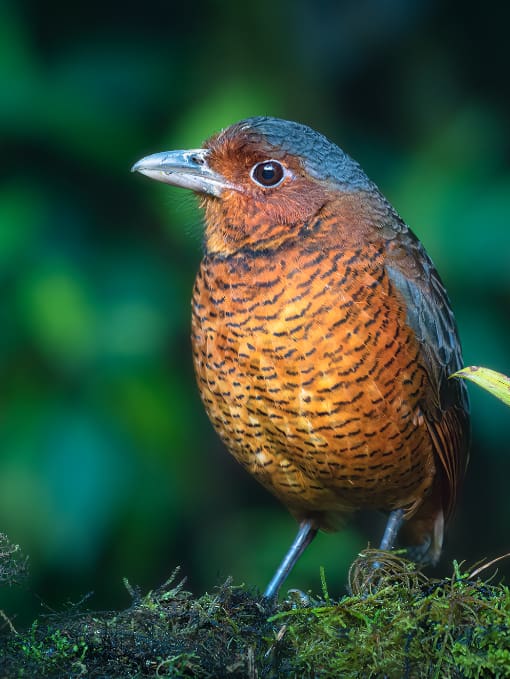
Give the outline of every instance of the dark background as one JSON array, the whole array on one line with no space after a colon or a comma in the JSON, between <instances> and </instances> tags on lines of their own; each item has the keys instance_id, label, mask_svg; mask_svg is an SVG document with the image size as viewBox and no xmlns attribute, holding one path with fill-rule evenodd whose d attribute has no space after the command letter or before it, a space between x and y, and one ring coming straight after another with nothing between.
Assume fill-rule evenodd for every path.
<instances>
[{"instance_id":1,"label":"dark background","mask_svg":"<svg viewBox=\"0 0 510 679\"><path fill-rule=\"evenodd\" d=\"M179 563L196 593L209 590L231 573L237 581L264 587L294 534L295 524L286 511L231 460L210 427L199 400L192 369L189 330L191 287L201 254L201 221L192 195L129 173L132 162L154 151L199 146L204 138L244 116L271 114L304 122L328 135L360 162L427 246L450 292L464 344L466 364L482 364L510 374L510 167L508 19L503 3L476 12L469 3L400 0L208 2L80 2L0 0L0 528L30 556L31 577L22 589L0 591L0 607L20 623L47 606L56 609L94 590L89 607L123 606L130 601L121 577L145 589L159 585ZM453 557L470 563L508 551L510 457L508 447L510 411L483 392L472 387L473 447L467 482L438 573L451 573ZM349 563L359 550L380 537L381 517L364 516L340 534L319 537L301 561L288 585L319 589L319 565L325 565L331 594L342 594Z\"/></svg>"}]
</instances>

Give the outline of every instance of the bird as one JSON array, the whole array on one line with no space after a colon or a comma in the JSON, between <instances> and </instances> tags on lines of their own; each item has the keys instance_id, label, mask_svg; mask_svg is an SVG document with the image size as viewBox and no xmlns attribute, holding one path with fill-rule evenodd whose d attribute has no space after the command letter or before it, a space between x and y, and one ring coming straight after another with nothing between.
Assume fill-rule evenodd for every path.
<instances>
[{"instance_id":1,"label":"bird","mask_svg":"<svg viewBox=\"0 0 510 679\"><path fill-rule=\"evenodd\" d=\"M455 318L443 283L423 245L355 160L324 136L304 124L267 116L257 116L237 122L208 138L200 148L154 153L135 163L132 170L159 181L195 192L204 215L203 255L193 288L191 332L193 360L200 394L211 423L233 457L289 510L298 522L298 533L265 591L265 598L274 599L294 565L318 532L339 531L356 510L381 510L389 515L379 548L389 551L398 540L418 562L436 564L440 556L445 527L455 507L469 457L469 401L464 383L448 377L462 367L462 353Z\"/></svg>"}]
</instances>

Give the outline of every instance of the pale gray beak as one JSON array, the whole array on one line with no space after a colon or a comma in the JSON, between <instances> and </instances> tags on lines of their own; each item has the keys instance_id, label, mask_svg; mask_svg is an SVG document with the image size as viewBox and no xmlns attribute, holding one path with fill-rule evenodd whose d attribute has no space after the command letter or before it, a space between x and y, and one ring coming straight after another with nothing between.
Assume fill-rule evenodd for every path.
<instances>
[{"instance_id":1,"label":"pale gray beak","mask_svg":"<svg viewBox=\"0 0 510 679\"><path fill-rule=\"evenodd\" d=\"M230 184L225 178L211 169L207 163L208 149L192 149L190 150L179 150L157 153L143 158L134 164L130 171L138 172L158 181L181 187L190 189L199 193L205 193L219 197L224 189L235 189L234 185Z\"/></svg>"}]
</instances>

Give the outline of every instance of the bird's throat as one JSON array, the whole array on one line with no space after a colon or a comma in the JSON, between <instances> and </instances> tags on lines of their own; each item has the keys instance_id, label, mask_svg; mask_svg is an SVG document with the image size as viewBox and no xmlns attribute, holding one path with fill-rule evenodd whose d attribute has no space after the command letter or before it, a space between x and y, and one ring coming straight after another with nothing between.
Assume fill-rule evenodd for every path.
<instances>
[{"instance_id":1,"label":"bird's throat","mask_svg":"<svg viewBox=\"0 0 510 679\"><path fill-rule=\"evenodd\" d=\"M386 230L385 225L395 216L390 212L387 204L376 197L347 193L338 195L333 199L325 196L322 202L317 202L307 213L301 210L286 216L273 211L268 211L267 207L255 202L243 203L233 200L205 197L200 204L205 213L205 253L227 257L241 251L262 252L268 253L300 243L303 249L351 248L365 242L377 242L381 240L392 240L396 234L392 229Z\"/></svg>"},{"instance_id":2,"label":"bird's throat","mask_svg":"<svg viewBox=\"0 0 510 679\"><path fill-rule=\"evenodd\" d=\"M315 215L308 220L290 224L283 221L274 221L260 212L242 215L229 209L218 200L208 200L205 204L205 249L207 254L225 257L233 255L241 251L262 252L267 253L275 251L295 243L297 235L301 238L317 233L320 227L321 221L320 215Z\"/></svg>"}]
</instances>

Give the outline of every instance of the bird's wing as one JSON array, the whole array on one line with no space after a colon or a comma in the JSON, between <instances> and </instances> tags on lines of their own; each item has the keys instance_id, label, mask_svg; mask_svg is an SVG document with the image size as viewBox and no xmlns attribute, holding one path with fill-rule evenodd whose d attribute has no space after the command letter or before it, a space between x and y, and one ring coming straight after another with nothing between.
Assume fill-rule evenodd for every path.
<instances>
[{"instance_id":1,"label":"bird's wing","mask_svg":"<svg viewBox=\"0 0 510 679\"><path fill-rule=\"evenodd\" d=\"M466 386L462 380L452 380L448 377L462 367L462 354L455 321L444 285L423 246L409 229L401 230L398 238L392 241L392 251L385 267L392 282L406 302L408 324L413 329L420 344L423 363L433 387L431 399L421 405L433 442L436 453L442 465L446 482L443 499L446 518L450 515L455 505L458 488L463 478L468 458L469 436L469 404ZM395 248L396 240L400 244Z\"/></svg>"}]
</instances>

